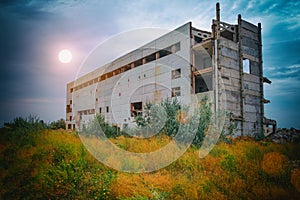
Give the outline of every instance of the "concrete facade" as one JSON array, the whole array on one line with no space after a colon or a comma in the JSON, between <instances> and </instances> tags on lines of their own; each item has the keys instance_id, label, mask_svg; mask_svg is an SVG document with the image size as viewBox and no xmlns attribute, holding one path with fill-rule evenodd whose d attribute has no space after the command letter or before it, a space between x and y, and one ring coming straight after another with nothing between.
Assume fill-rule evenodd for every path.
<instances>
[{"instance_id":1,"label":"concrete facade","mask_svg":"<svg viewBox=\"0 0 300 200\"><path fill-rule=\"evenodd\" d=\"M159 102L166 98L178 98L181 103L189 105L192 94L201 97L207 95L214 104L215 113L219 109L221 104L226 106L226 111L231 115L227 121L236 124L236 130L235 135L250 135L263 132L263 127L266 120L264 116L264 103L268 102L264 97L263 84L270 81L263 77L261 32L261 24L255 25L242 19L239 14L237 24L230 24L220 21L219 5L217 4L216 18L212 23L212 28L211 32L195 29L190 22L131 52L115 60L111 63L101 67L67 84L66 113L66 129L74 129L79 127L81 122L85 122L97 113L101 113L106 121L121 128L134 125L134 116L143 110L144 105L148 102Z\"/></svg>"}]
</instances>

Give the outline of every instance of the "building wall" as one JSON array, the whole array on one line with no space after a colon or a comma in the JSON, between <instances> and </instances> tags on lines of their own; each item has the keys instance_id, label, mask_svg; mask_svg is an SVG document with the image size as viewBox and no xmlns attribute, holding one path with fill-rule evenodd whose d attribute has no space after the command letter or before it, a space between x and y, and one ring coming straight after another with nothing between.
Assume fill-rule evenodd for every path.
<instances>
[{"instance_id":1,"label":"building wall","mask_svg":"<svg viewBox=\"0 0 300 200\"><path fill-rule=\"evenodd\" d=\"M244 62L245 65L245 58L249 65L249 71L243 73L243 86L242 95L243 101L244 123L244 132L253 135L254 133L258 133L262 132L263 108L263 89L262 85L263 83L262 74L261 41L260 28L250 23L239 18L239 25L240 29L239 33L240 45L241 51L240 49L241 58Z\"/></svg>"},{"instance_id":2,"label":"building wall","mask_svg":"<svg viewBox=\"0 0 300 200\"><path fill-rule=\"evenodd\" d=\"M260 27L254 25L239 18L238 23L235 27L232 36L234 37L221 36L219 44L220 48L219 52L220 56L220 67L219 72L221 75L222 82L225 87L226 101L226 108L228 113L231 113L231 117L230 121L236 124L237 128L236 129L235 135L252 135L262 132L263 108L262 65L261 54Z\"/></svg>"},{"instance_id":3,"label":"building wall","mask_svg":"<svg viewBox=\"0 0 300 200\"><path fill-rule=\"evenodd\" d=\"M231 115L227 120L227 124L234 123L236 127L235 135L251 135L262 132L262 127L264 114L263 99L263 76L261 48L261 36L260 27L243 20L239 16L237 25L233 25L222 22L213 21L212 33L195 29L188 23L145 45L86 75L80 77L67 85L67 128L74 125L79 126L79 121L86 122L97 113L101 113L109 123L118 125L121 129L125 125L134 126L134 119L131 113L132 103L140 102L144 105L148 102L159 102L164 99L172 96L172 88L180 87L180 94L177 98L184 104L189 104L192 96L196 93L198 97L208 96L210 101L215 103L215 108L223 108ZM207 87L205 91L199 90L199 75L206 83ZM180 68L181 77L172 79L172 71ZM161 50L167 48L172 54L165 56L160 56ZM214 75L216 68L218 77ZM180 50L177 48L180 43ZM147 60L151 57L151 61Z\"/></svg>"},{"instance_id":4,"label":"building wall","mask_svg":"<svg viewBox=\"0 0 300 200\"><path fill-rule=\"evenodd\" d=\"M109 123L116 124L121 127L125 124L134 125L134 120L131 114L131 103L142 102L144 106L146 102L157 102L172 96L172 88L180 87L180 93L179 100L185 104L189 104L190 98L190 49L190 36L191 24L188 23L161 37L126 55L99 69L75 80L67 86L67 107L69 104L72 108L72 113L67 113L67 121L72 114L72 121L66 123L73 123L79 120L83 123L87 122L96 113L101 113ZM181 77L172 80L172 70L181 69ZM161 57L160 50L167 48L173 53L167 56ZM102 75L115 71L117 73L102 81ZM146 57L155 53L156 59L147 63ZM117 71L125 66L129 66L130 69L122 72ZM144 64L137 66L136 61L141 59ZM72 105L70 105L70 99L72 99ZM75 88L70 92L72 87Z\"/></svg>"}]
</instances>

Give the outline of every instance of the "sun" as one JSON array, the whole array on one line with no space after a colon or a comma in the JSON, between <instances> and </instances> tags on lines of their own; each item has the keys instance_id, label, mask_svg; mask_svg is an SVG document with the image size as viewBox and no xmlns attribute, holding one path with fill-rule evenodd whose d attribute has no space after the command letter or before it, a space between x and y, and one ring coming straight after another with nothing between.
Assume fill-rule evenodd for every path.
<instances>
[{"instance_id":1,"label":"sun","mask_svg":"<svg viewBox=\"0 0 300 200\"><path fill-rule=\"evenodd\" d=\"M72 59L72 55L71 51L67 49L64 49L60 51L58 55L58 58L61 63L70 63Z\"/></svg>"}]
</instances>

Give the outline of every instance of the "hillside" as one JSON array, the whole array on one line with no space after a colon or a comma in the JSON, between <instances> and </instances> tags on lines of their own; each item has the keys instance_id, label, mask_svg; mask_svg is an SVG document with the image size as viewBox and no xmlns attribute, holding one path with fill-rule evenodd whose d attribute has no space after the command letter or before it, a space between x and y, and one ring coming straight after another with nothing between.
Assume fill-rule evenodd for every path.
<instances>
[{"instance_id":1,"label":"hillside","mask_svg":"<svg viewBox=\"0 0 300 200\"><path fill-rule=\"evenodd\" d=\"M0 199L253 199L297 199L300 195L300 147L299 143L279 144L263 141L257 142L249 138L239 138L226 143L220 141L208 155L202 159L198 158L199 150L195 147L191 147L176 161L167 167L151 173L135 174L116 171L107 167L99 162L89 154L76 133L63 130L50 130L39 127L35 127L22 132L23 129L14 128L10 129L6 128L1 128L0 161ZM121 136L110 141L131 152L151 151L171 141L166 135L145 140Z\"/></svg>"}]
</instances>

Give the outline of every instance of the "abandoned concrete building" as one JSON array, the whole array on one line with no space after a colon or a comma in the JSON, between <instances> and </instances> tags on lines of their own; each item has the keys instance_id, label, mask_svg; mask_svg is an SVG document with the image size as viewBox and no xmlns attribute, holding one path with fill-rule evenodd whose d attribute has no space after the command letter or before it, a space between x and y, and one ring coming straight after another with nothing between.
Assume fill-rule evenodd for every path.
<instances>
[{"instance_id":1,"label":"abandoned concrete building","mask_svg":"<svg viewBox=\"0 0 300 200\"><path fill-rule=\"evenodd\" d=\"M166 98L177 98L184 104L189 104L191 95L208 96L214 101L214 109L218 110L221 103L226 104L226 110L230 115L230 121L236 124L235 135L250 135L263 132L266 126L271 125L276 126L276 121L265 119L264 112L264 104L270 102L264 98L264 83L272 83L263 74L261 24L255 25L246 21L239 15L236 24L229 24L220 20L220 13L219 4L217 4L216 13L216 19L212 20L211 32L198 29L192 26L191 22L185 24L176 29L121 57L108 64L97 69L67 84L66 107L66 129L76 129L81 124L77 121L86 120L97 113L102 114L107 122L114 124L122 128L134 123L134 116L142 111L146 102L160 101Z\"/></svg>"}]
</instances>

